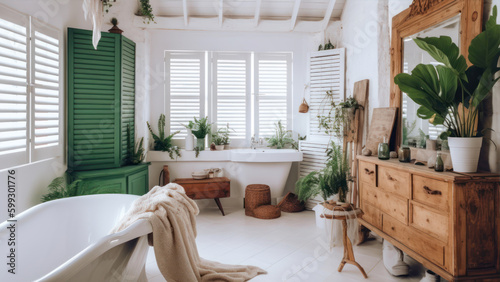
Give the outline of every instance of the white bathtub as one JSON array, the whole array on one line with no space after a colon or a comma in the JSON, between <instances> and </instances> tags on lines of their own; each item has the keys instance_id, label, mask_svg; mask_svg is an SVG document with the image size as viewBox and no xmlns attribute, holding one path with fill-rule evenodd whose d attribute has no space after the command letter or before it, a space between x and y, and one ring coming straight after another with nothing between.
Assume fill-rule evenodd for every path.
<instances>
[{"instance_id":1,"label":"white bathtub","mask_svg":"<svg viewBox=\"0 0 500 282\"><path fill-rule=\"evenodd\" d=\"M181 157L176 160L169 159L168 153L155 151L149 151L146 159L152 163L150 174L150 184L158 184L158 178L161 167L165 164L169 165L171 180L178 178L190 178L192 172L210 168L222 168L225 177L231 178L231 198L243 198L246 186L250 184L265 184L270 186L272 199L282 196L292 163L302 161L302 152L291 149L278 149L259 148L255 149L235 149L220 151L202 151L197 159L193 152L181 150Z\"/></svg>"},{"instance_id":2,"label":"white bathtub","mask_svg":"<svg viewBox=\"0 0 500 282\"><path fill-rule=\"evenodd\" d=\"M9 238L13 236L8 228L12 224L16 225L15 242L15 275L8 272L12 265L1 264L0 281L146 281L144 266L148 250L147 235L152 232L151 225L145 220L139 221L121 232L109 235L108 234L115 224L129 208L134 200L140 197L135 195L106 194L102 195L81 196L51 201L31 208L13 218L18 222L4 222L0 224L0 255L5 259L11 252L7 245Z\"/></svg>"}]
</instances>

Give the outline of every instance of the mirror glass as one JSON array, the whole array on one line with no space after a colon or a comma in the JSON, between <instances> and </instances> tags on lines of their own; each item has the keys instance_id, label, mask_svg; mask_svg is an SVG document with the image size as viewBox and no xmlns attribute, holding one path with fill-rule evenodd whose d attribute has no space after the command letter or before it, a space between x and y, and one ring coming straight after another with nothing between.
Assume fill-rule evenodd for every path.
<instances>
[{"instance_id":1,"label":"mirror glass","mask_svg":"<svg viewBox=\"0 0 500 282\"><path fill-rule=\"evenodd\" d=\"M460 46L460 14L433 27L410 36L403 39L403 73L409 73L419 64L439 64L429 55L417 46L413 39L419 37L434 37L447 36L451 37L454 43ZM402 93L402 138L403 145L407 145L411 147L425 148L426 139L431 139L436 140L441 133L446 130L443 125L434 126L427 121L417 117L417 109L420 107L415 103L404 93Z\"/></svg>"}]
</instances>

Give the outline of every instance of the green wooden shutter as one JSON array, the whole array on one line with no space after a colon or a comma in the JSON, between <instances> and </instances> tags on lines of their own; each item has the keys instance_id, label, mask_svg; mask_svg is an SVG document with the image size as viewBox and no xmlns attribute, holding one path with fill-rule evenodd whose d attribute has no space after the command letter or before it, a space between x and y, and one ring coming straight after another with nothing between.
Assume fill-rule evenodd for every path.
<instances>
[{"instance_id":1,"label":"green wooden shutter","mask_svg":"<svg viewBox=\"0 0 500 282\"><path fill-rule=\"evenodd\" d=\"M68 29L68 165L70 169L83 170L118 167L120 166L120 79L120 54L119 50L120 38L117 34L102 33L102 37L96 51L92 45L92 32L86 30Z\"/></svg>"},{"instance_id":2,"label":"green wooden shutter","mask_svg":"<svg viewBox=\"0 0 500 282\"><path fill-rule=\"evenodd\" d=\"M135 91L135 43L132 41L122 36L121 39L121 93L121 131L122 137L121 146L122 144L121 153L121 163L124 164L127 156L127 125L130 125L132 139L131 140L132 145L135 145Z\"/></svg>"}]
</instances>

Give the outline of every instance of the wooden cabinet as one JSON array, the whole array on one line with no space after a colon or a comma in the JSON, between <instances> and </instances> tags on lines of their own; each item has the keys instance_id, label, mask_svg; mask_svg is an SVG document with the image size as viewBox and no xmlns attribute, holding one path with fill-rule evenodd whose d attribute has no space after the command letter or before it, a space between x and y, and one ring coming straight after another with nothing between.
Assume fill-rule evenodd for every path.
<instances>
[{"instance_id":1,"label":"wooden cabinet","mask_svg":"<svg viewBox=\"0 0 500 282\"><path fill-rule=\"evenodd\" d=\"M79 179L83 180L83 188L93 193L91 194L116 193L142 195L148 192L149 188L149 179L148 168L150 163L143 163L143 164L127 166L114 169L87 171L72 171L70 174L74 180Z\"/></svg>"},{"instance_id":2,"label":"wooden cabinet","mask_svg":"<svg viewBox=\"0 0 500 282\"><path fill-rule=\"evenodd\" d=\"M392 160L383 161L375 157L358 156L360 205L364 213L360 223L392 243L412 257L447 280L456 281L500 281L500 178L498 174L486 173L463 174L448 172L439 172L423 167Z\"/></svg>"},{"instance_id":3,"label":"wooden cabinet","mask_svg":"<svg viewBox=\"0 0 500 282\"><path fill-rule=\"evenodd\" d=\"M122 35L103 32L96 50L92 44L92 31L68 28L68 55L67 62L68 84L68 169L73 170L88 170L114 168L124 165L127 152L127 125L130 125L132 138L134 134L135 104L135 43Z\"/></svg>"},{"instance_id":4,"label":"wooden cabinet","mask_svg":"<svg viewBox=\"0 0 500 282\"><path fill-rule=\"evenodd\" d=\"M225 177L218 177L206 179L198 180L191 178L182 178L176 179L172 182L179 184L185 189L186 195L192 199L214 199L217 205L223 216L225 215L224 211L219 199L220 198L230 197L230 180Z\"/></svg>"}]
</instances>

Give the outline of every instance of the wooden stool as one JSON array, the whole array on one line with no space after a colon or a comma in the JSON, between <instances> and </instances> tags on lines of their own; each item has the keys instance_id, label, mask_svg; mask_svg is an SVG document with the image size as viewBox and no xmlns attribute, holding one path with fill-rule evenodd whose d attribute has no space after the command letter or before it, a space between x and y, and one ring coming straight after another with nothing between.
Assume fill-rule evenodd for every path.
<instances>
[{"instance_id":1,"label":"wooden stool","mask_svg":"<svg viewBox=\"0 0 500 282\"><path fill-rule=\"evenodd\" d=\"M251 184L246 187L245 192L245 215L250 216L254 216L254 209L260 206L265 205L269 205L271 202L271 197L270 188L268 185L260 184Z\"/></svg>"},{"instance_id":2,"label":"wooden stool","mask_svg":"<svg viewBox=\"0 0 500 282\"><path fill-rule=\"evenodd\" d=\"M360 270L364 277L364 278L368 278L366 273L364 270L355 260L351 242L347 235L347 219L349 218L344 215L334 215L322 214L320 217L330 219L342 220L343 231L343 235L344 255L337 272L341 272L346 263L348 263L357 266ZM357 218L360 218L364 214L361 209L355 209L354 212ZM345 211L342 209L334 208L334 211Z\"/></svg>"},{"instance_id":3,"label":"wooden stool","mask_svg":"<svg viewBox=\"0 0 500 282\"><path fill-rule=\"evenodd\" d=\"M199 180L196 180L192 178L179 178L172 181L182 186L185 190L187 196L192 199L214 199L217 205L223 216L225 216L224 211L219 199L220 198L230 197L230 179L223 177L219 177L215 178Z\"/></svg>"}]
</instances>

